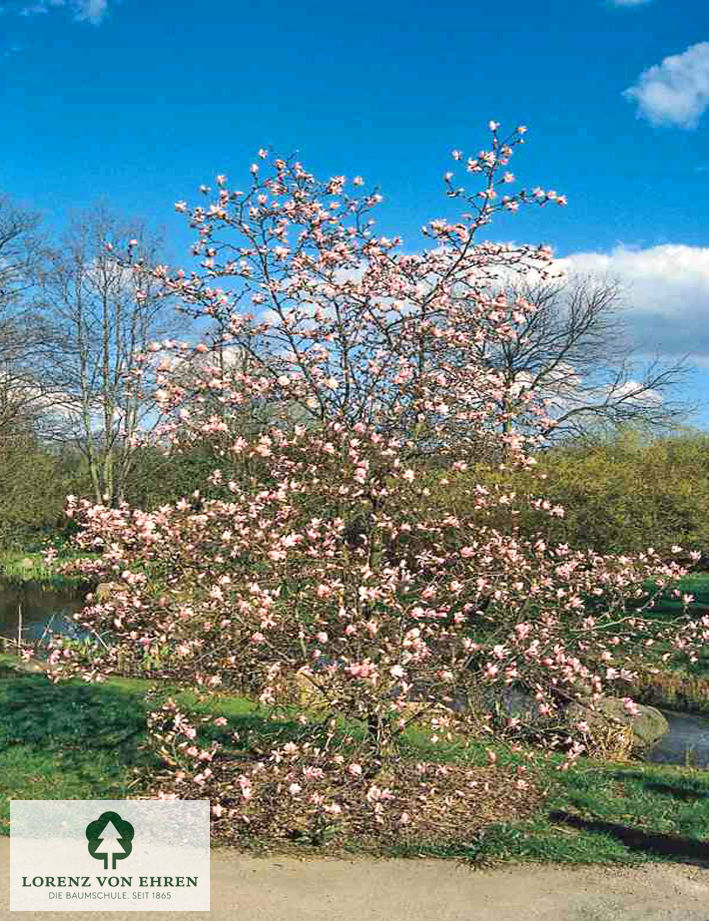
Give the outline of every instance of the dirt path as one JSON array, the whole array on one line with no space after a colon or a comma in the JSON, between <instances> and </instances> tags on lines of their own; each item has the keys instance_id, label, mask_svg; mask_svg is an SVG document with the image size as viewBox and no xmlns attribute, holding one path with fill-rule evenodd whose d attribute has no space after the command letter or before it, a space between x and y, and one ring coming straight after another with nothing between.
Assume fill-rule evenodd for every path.
<instances>
[{"instance_id":1,"label":"dirt path","mask_svg":"<svg viewBox=\"0 0 709 921\"><path fill-rule=\"evenodd\" d=\"M448 861L360 860L322 860L302 861L292 858L251 858L223 850L212 852L212 918L238 921L709 921L709 869L680 865L654 865L639 869L571 869L559 867L520 866L491 871L479 871ZM42 918L64 920L89 917L118 921L144 917L150 921L174 921L184 915L178 912L70 912L42 913ZM0 837L0 920L9 921L23 916L8 910L9 839Z\"/></svg>"}]
</instances>

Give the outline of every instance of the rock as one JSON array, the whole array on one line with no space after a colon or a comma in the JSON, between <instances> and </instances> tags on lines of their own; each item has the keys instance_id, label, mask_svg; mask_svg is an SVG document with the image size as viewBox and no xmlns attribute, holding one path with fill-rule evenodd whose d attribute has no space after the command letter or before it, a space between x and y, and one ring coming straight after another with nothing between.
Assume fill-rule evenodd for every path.
<instances>
[{"instance_id":1,"label":"rock","mask_svg":"<svg viewBox=\"0 0 709 921\"><path fill-rule=\"evenodd\" d=\"M571 703L563 708L566 721L571 724L583 721L588 723L593 733L593 728L629 727L632 732L634 748L650 748L669 731L669 725L663 714L652 706L638 705L639 714L635 717L627 712L622 699L613 697L603 697L595 703L593 710L581 703ZM491 704L499 717L518 718L528 725L542 727L547 720L539 715L536 701L532 695L519 688L511 687L497 693Z\"/></svg>"},{"instance_id":2,"label":"rock","mask_svg":"<svg viewBox=\"0 0 709 921\"><path fill-rule=\"evenodd\" d=\"M638 716L633 716L627 712L622 699L611 697L604 697L595 703L595 711L581 704L573 703L566 710L567 719L573 723L585 720L593 730L594 725L616 726L620 725L631 727L636 747L649 748L668 732L669 725L663 714L653 707L638 704Z\"/></svg>"},{"instance_id":3,"label":"rock","mask_svg":"<svg viewBox=\"0 0 709 921\"><path fill-rule=\"evenodd\" d=\"M110 599L110 598L119 588L119 584L112 582L104 582L99 583L94 593L94 597L97 602L104 602Z\"/></svg>"},{"instance_id":4,"label":"rock","mask_svg":"<svg viewBox=\"0 0 709 921\"><path fill-rule=\"evenodd\" d=\"M10 678L25 675L40 674L45 671L45 665L34 660L27 661L23 659L19 658L15 661L3 658L0 662L0 678Z\"/></svg>"},{"instance_id":5,"label":"rock","mask_svg":"<svg viewBox=\"0 0 709 921\"><path fill-rule=\"evenodd\" d=\"M540 722L537 702L532 694L519 687L512 686L503 688L486 689L483 696L483 704L485 708L492 710L496 717L505 719L516 718L527 724L534 724Z\"/></svg>"}]
</instances>

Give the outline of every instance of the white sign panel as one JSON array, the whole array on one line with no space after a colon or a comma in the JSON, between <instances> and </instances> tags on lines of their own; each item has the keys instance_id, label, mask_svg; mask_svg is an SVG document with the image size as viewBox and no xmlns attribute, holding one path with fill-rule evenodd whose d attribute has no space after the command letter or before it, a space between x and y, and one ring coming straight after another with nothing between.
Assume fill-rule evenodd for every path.
<instances>
[{"instance_id":1,"label":"white sign panel","mask_svg":"<svg viewBox=\"0 0 709 921\"><path fill-rule=\"evenodd\" d=\"M208 801L166 800L141 801L13 800L11 804L10 867L10 907L12 911L208 911L210 907L210 810Z\"/></svg>"}]
</instances>

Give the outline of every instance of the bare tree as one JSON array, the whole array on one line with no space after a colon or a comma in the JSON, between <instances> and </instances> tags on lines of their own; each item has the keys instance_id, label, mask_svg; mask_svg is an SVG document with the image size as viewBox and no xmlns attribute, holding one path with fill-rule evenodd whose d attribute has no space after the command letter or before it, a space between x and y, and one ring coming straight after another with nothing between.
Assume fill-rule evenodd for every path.
<instances>
[{"instance_id":1,"label":"bare tree","mask_svg":"<svg viewBox=\"0 0 709 921\"><path fill-rule=\"evenodd\" d=\"M179 323L172 306L161 298L149 273L141 269L157 262L161 241L139 221L123 221L101 206L74 218L62 239L61 246L51 253L42 282L42 300L44 309L54 328L54 377L64 395L52 406L57 430L72 438L86 459L96 500L115 504L121 500L136 458L136 443L139 433L152 429L159 417L147 375L143 374L147 347Z\"/></svg>"},{"instance_id":2,"label":"bare tree","mask_svg":"<svg viewBox=\"0 0 709 921\"><path fill-rule=\"evenodd\" d=\"M21 303L24 295L36 283L37 273L45 252L44 242L39 232L40 216L15 204L8 196L0 194L0 308L4 316L14 307Z\"/></svg>"},{"instance_id":3,"label":"bare tree","mask_svg":"<svg viewBox=\"0 0 709 921\"><path fill-rule=\"evenodd\" d=\"M536 312L528 315L517 337L488 348L482 359L502 374L514 394L521 396L530 389L548 401L548 411L554 422L548 433L550 439L557 440L630 424L656 429L673 428L693 413L694 407L677 396L676 389L693 370L685 360L666 362L659 355L650 360L640 361L629 340L621 286L613 281L589 278L571 278L564 283L554 282L512 291L539 307Z\"/></svg>"},{"instance_id":4,"label":"bare tree","mask_svg":"<svg viewBox=\"0 0 709 921\"><path fill-rule=\"evenodd\" d=\"M42 367L42 357L48 334L47 323L35 307L34 296L46 254L46 244L40 232L40 216L35 213L17 205L7 195L0 195L0 436L4 439L20 434L24 436L29 428L35 427L51 397L51 387Z\"/></svg>"}]
</instances>

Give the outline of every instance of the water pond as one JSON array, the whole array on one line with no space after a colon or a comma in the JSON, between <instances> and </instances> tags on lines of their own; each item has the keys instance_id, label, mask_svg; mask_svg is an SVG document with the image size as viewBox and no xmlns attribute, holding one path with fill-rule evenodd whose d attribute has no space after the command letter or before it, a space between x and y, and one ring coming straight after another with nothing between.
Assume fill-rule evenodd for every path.
<instances>
[{"instance_id":1,"label":"water pond","mask_svg":"<svg viewBox=\"0 0 709 921\"><path fill-rule=\"evenodd\" d=\"M39 582L27 581L21 584L0 583L0 637L17 640L19 630L24 641L35 642L41 640L49 629L71 636L80 636L81 632L70 616L83 607L82 594L76 589L58 589L47 587Z\"/></svg>"},{"instance_id":2,"label":"water pond","mask_svg":"<svg viewBox=\"0 0 709 921\"><path fill-rule=\"evenodd\" d=\"M709 767L709 717L661 709L669 724L670 729L648 754L647 760L654 763L679 764L702 768Z\"/></svg>"}]
</instances>

